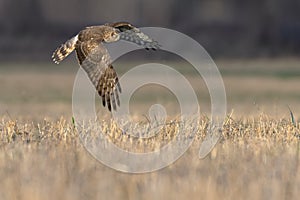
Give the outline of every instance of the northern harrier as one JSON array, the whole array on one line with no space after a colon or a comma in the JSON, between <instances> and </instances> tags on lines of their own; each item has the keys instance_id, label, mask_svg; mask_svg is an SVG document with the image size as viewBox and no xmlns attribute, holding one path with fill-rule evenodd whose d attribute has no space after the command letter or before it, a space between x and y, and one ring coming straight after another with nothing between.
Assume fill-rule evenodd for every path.
<instances>
[{"instance_id":1,"label":"northern harrier","mask_svg":"<svg viewBox=\"0 0 300 200\"><path fill-rule=\"evenodd\" d=\"M76 50L77 57L80 65L85 71L102 99L103 106L107 105L110 112L112 108L116 110L117 105L120 106L119 95L121 89L117 74L112 65L109 54L104 44L105 43L115 42L121 39L135 43L143 47L148 50L151 49L155 50L159 48L159 44L155 41L127 22L118 22L116 23L109 23L104 25L87 27L81 31L75 36L67 41L55 50L52 56L53 61L58 64L68 56L72 52Z\"/></svg>"}]
</instances>

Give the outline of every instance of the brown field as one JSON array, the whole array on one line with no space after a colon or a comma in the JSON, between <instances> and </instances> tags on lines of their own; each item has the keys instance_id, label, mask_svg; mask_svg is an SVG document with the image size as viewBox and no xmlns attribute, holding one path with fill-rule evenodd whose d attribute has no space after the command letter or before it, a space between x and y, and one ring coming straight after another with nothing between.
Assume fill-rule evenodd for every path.
<instances>
[{"instance_id":1,"label":"brown field","mask_svg":"<svg viewBox=\"0 0 300 200\"><path fill-rule=\"evenodd\" d=\"M203 161L198 158L199 147L205 136L210 110L209 96L203 83L191 75L189 79L193 86L198 85L196 89L201 107L201 119L197 128L197 135L191 147L180 159L170 166L156 172L141 174L129 174L118 172L105 166L92 157L81 144L77 130L72 121L72 89L77 67L76 63L67 63L60 66L50 64L16 64L4 63L0 64L0 117L0 199L31 199L171 199L298 199L300 192L300 168L299 164L300 138L300 123L298 119L300 112L300 75L299 60L293 58L285 59L244 61L244 60L235 61L221 60L217 62L223 77L227 95L228 107L228 116L223 128L222 138L213 151ZM144 99L144 91L136 95L136 106L142 112L144 106L162 100L171 111L175 104L168 95L161 99L151 97ZM162 135L159 140L153 140L151 145L167 142L170 138ZM122 137L110 137L113 143L122 145ZM98 106L97 111L99 115L109 116L105 110ZM133 151L143 151L137 147ZM142 140L140 148L145 145ZM109 121L103 121L104 125Z\"/></svg>"}]
</instances>

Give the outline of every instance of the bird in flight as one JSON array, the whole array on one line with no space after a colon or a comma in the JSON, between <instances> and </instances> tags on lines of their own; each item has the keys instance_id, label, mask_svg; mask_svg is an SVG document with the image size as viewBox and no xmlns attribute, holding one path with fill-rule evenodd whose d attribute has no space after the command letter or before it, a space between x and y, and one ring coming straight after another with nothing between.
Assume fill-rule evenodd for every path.
<instances>
[{"instance_id":1,"label":"bird in flight","mask_svg":"<svg viewBox=\"0 0 300 200\"><path fill-rule=\"evenodd\" d=\"M55 50L52 56L53 61L58 64L62 61L71 53L75 50L79 64L84 69L99 95L102 99L102 103L105 108L106 104L110 112L112 109L116 110L117 106L120 106L119 93L121 93L121 88L116 71L113 67L111 59L107 49L104 45L106 43L115 42L119 40L124 40L135 43L138 45L143 47L147 50L154 50L159 49L160 45L154 40L129 23L125 22L119 22L115 23L108 23L103 25L87 27L79 32L78 34L64 43Z\"/></svg>"}]
</instances>

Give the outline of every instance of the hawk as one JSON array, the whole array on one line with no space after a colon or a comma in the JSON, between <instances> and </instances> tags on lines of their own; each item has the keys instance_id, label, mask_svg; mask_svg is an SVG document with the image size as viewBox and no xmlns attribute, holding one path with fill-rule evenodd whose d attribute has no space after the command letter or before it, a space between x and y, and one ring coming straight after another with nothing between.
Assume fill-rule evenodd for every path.
<instances>
[{"instance_id":1,"label":"hawk","mask_svg":"<svg viewBox=\"0 0 300 200\"><path fill-rule=\"evenodd\" d=\"M115 42L119 40L124 40L135 43L138 45L143 47L147 50L154 50L159 49L160 45L155 41L135 27L129 23L125 22L118 22L116 23L108 23L103 25L87 27L79 32L78 34L64 43L55 50L52 56L53 61L58 64L62 61L71 53L75 50L79 64L87 74L99 95L102 99L102 103L105 108L106 104L110 112L112 109L116 110L117 106L120 106L119 93L121 93L121 89L117 74L112 65L112 62L109 54L104 44L106 43Z\"/></svg>"}]
</instances>

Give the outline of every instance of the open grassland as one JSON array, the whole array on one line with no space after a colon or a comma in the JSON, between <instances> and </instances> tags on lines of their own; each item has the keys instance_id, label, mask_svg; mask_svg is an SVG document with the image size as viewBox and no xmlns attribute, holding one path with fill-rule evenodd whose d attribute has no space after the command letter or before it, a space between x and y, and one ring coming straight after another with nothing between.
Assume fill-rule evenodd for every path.
<instances>
[{"instance_id":1,"label":"open grassland","mask_svg":"<svg viewBox=\"0 0 300 200\"><path fill-rule=\"evenodd\" d=\"M77 69L77 63L67 63L60 66L49 64L1 64L0 75L0 200L17 199L31 200L40 199L159 199L297 199L300 195L300 168L299 164L300 154L300 123L298 119L300 115L300 76L299 59L284 59L283 60L229 61L217 61L223 77L227 95L229 113L225 122L220 142L203 161L198 158L199 147L204 138L209 123L210 105L208 92L203 81L191 71L186 71L189 80L197 93L201 109L201 118L196 128L197 132L192 145L186 153L172 165L157 172L136 175L121 173L102 165L86 151L79 138L78 128L72 120L72 88ZM112 143L136 152L143 152L164 145L174 138L172 131L176 128L175 124L168 125L154 140L137 140L119 132L109 121L109 116L106 110L97 104L97 114L105 119L102 124L106 129L106 135ZM171 113L178 106L172 95L164 92L162 88L145 88L134 95L132 111L138 110L137 119L142 121L146 119L142 114L152 103L162 103ZM144 97L148 91L157 91L151 96ZM133 64L124 63L124 68L129 67ZM121 68L121 64L116 63L117 70Z\"/></svg>"},{"instance_id":2,"label":"open grassland","mask_svg":"<svg viewBox=\"0 0 300 200\"><path fill-rule=\"evenodd\" d=\"M64 118L54 121L45 120L35 123L23 123L3 118L0 124L1 137L0 149L0 177L1 199L123 199L232 199L295 199L299 196L300 176L299 156L300 144L300 123L295 124L287 119L272 119L265 115L261 115L257 118L248 117L243 119L235 119L228 117L223 129L222 137L219 143L209 156L202 160L197 157L200 144L203 139L209 121L207 117L201 117L194 142L188 151L174 164L157 172L137 175L124 174L104 166L90 155L81 144L77 130L72 121ZM134 140L130 140L126 135L120 136L106 131L110 141L118 145L124 143L124 137L133 147L133 151L142 152L145 144L158 146L165 141L169 141L170 137L166 134L161 135L159 140L154 140L150 142L140 141L138 146L134 146ZM113 130L109 124L103 124L108 127Z\"/></svg>"}]
</instances>

